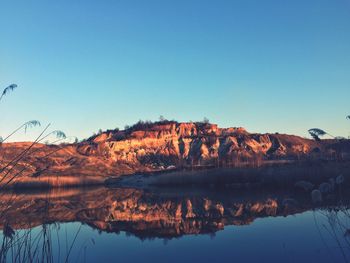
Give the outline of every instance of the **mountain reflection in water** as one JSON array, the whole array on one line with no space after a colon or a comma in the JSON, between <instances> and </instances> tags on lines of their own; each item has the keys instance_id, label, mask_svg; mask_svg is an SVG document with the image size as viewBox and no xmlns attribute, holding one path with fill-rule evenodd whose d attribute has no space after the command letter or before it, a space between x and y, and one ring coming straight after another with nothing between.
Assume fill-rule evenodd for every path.
<instances>
[{"instance_id":1,"label":"mountain reflection in water","mask_svg":"<svg viewBox=\"0 0 350 263\"><path fill-rule=\"evenodd\" d=\"M231 225L239 226L244 225L250 225L255 219L268 217L273 218L299 214L309 210L317 209L319 215L322 215L329 224L327 231L332 238L342 239L335 242L341 249L331 253L339 255L341 259L350 259L349 246L344 250L344 246L348 245L348 235L350 231L342 220L349 222L347 202L334 199L325 204L314 207L310 197L291 193L259 192L251 193L239 192L235 193L215 190L182 189L155 191L148 191L133 189L92 188L84 189L58 189L46 192L2 192L0 208L0 227L3 233L2 249L0 255L0 259L7 261L3 254L11 246L7 238L13 238L18 231L28 231L39 227L48 232L49 226L55 226L58 230L60 223L79 222L103 233L118 233L122 231L137 237L142 240L161 238L167 240L193 234L212 234ZM52 258L52 262L65 262L65 258L71 254L84 254L85 246L79 245L79 250L72 253L73 244L80 231L81 225L69 231L71 237L69 243L61 246L66 246L66 255L62 256L61 260L55 261L53 256L49 253L54 247L45 248L47 259ZM324 222L319 224L315 221L316 227L325 229ZM80 261L85 257L79 255ZM92 239L92 244L96 241ZM50 260L42 260L46 262Z\"/></svg>"},{"instance_id":2,"label":"mountain reflection in water","mask_svg":"<svg viewBox=\"0 0 350 263\"><path fill-rule=\"evenodd\" d=\"M236 194L209 192L193 192L184 190L182 194L170 193L152 193L134 189L118 189L96 188L83 190L79 189L59 190L43 193L2 193L1 219L2 227L5 223L15 229L29 228L51 222L67 222L78 221L103 231L112 232L126 231L140 237L175 237L188 234L197 234L214 232L223 229L225 225L248 225L256 218L270 216L284 216L304 211L312 207L311 202L287 198L281 196L263 193L251 195Z\"/></svg>"}]
</instances>

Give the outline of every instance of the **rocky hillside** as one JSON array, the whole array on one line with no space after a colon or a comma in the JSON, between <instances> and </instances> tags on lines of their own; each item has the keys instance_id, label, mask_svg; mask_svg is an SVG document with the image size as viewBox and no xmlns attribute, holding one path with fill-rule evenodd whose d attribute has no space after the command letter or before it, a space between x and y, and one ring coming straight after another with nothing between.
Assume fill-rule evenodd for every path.
<instances>
[{"instance_id":1,"label":"rocky hillside","mask_svg":"<svg viewBox=\"0 0 350 263\"><path fill-rule=\"evenodd\" d=\"M76 149L79 154L86 156L93 156L103 158L112 163L119 163L151 168L149 169L188 166L201 166L234 165L241 162L250 162L257 159L265 160L296 159L321 156L330 157L338 152L336 148L338 142L330 140L319 142L291 135L277 134L255 134L247 132L244 128L219 128L216 124L202 123L191 123L161 122L152 124L138 124L126 130L118 131L108 131L90 138L86 141L79 144Z\"/></svg>"},{"instance_id":2,"label":"rocky hillside","mask_svg":"<svg viewBox=\"0 0 350 263\"><path fill-rule=\"evenodd\" d=\"M336 159L348 157L350 150L350 144L348 140L343 141L325 140L318 142L292 135L276 134L260 134L250 133L243 128L221 128L214 124L204 123L181 123L170 121L164 121L155 123L139 123L125 130L109 130L77 144L61 145L48 145L38 144L33 147L9 174L15 171L21 171L20 176L26 175L32 177L59 175L64 176L86 175L104 177L113 175L130 174L137 172L154 171L197 166L207 167L212 166L234 166L243 163L255 164L268 160L291 160L313 158L331 158ZM5 143L0 146L0 160L3 166L28 147L31 143ZM1 171L3 176L6 171Z\"/></svg>"}]
</instances>

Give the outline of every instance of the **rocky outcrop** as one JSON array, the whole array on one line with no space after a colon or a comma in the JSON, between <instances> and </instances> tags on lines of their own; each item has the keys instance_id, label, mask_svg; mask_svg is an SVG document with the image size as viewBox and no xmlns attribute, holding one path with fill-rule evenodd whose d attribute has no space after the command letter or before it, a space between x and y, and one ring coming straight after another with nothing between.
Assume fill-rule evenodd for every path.
<instances>
[{"instance_id":1,"label":"rocky outcrop","mask_svg":"<svg viewBox=\"0 0 350 263\"><path fill-rule=\"evenodd\" d=\"M187 123L167 122L163 124L161 123L150 124L145 127L133 127L127 130L103 133L92 138L80 144L77 148L79 153L90 156L95 155L103 156L115 162L124 162L143 165L164 166L184 164L193 165L206 165L214 164L218 162L229 164L238 160L246 160L258 157L266 159L292 159L300 158L311 155L316 149L320 149L326 155L328 150L323 144L307 139L291 135L271 134L254 134L248 133L244 128L219 128L216 124L202 123Z\"/></svg>"},{"instance_id":2,"label":"rocky outcrop","mask_svg":"<svg viewBox=\"0 0 350 263\"><path fill-rule=\"evenodd\" d=\"M214 124L204 123L181 123L170 121L153 123L139 123L125 130L109 130L77 144L61 145L48 145L38 144L21 160L14 170L19 172L22 168L26 169L20 176L68 175L107 176L113 175L130 174L137 172L154 171L191 166L233 166L242 162L252 162L270 160L313 158L323 158L334 157L334 149L339 149L339 142L331 140L319 142L291 135L277 134L252 134L241 128L221 128ZM31 144L27 143L5 143L0 146L0 161L4 164L9 163L13 158ZM342 142L343 157L350 152L350 146L349 141Z\"/></svg>"}]
</instances>

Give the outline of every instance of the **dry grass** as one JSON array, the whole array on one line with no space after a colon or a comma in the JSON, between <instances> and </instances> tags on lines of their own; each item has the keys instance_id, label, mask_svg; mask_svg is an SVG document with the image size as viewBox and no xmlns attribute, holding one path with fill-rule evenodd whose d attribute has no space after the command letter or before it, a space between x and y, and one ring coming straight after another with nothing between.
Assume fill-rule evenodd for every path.
<instances>
[{"instance_id":1,"label":"dry grass","mask_svg":"<svg viewBox=\"0 0 350 263\"><path fill-rule=\"evenodd\" d=\"M8 185L0 186L2 188L16 188L20 189L35 188L47 188L68 187L81 186L98 185L102 185L104 182L104 178L100 176L66 176L63 175L59 176L44 176L35 178L31 177L21 177L16 180L12 183Z\"/></svg>"}]
</instances>

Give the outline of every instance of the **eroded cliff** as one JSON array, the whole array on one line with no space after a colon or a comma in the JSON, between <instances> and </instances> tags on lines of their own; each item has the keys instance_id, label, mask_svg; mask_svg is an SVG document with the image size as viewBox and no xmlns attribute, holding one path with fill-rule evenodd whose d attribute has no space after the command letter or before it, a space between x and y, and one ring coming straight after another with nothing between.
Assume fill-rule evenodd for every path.
<instances>
[{"instance_id":1,"label":"eroded cliff","mask_svg":"<svg viewBox=\"0 0 350 263\"><path fill-rule=\"evenodd\" d=\"M242 128L219 128L216 124L202 123L181 123L169 121L155 123L139 124L135 125L125 130L109 130L76 144L52 145L36 144L16 165L12 170L10 165L1 173L9 178L17 174L15 179L24 177L39 178L47 176L65 176L74 183L74 175L84 175L87 183L96 180L90 178L116 176L123 174L132 174L137 172L156 171L178 168L200 166L204 167L215 166L234 166L243 162L252 163L261 162L265 160L293 160L307 158L333 157L337 155L350 152L349 141L341 142L342 152L338 149L340 142L333 140L318 142L292 135L276 134L260 134L250 133ZM23 151L29 147L31 143L5 143L0 146L0 160L3 167L10 162Z\"/></svg>"}]
</instances>

